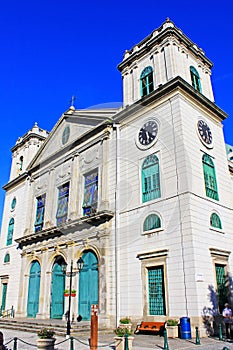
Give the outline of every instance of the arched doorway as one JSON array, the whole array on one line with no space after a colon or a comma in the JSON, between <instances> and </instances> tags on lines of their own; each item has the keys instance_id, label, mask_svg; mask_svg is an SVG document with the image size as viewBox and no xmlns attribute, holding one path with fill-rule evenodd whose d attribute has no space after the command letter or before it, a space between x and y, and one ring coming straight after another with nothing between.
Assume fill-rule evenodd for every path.
<instances>
[{"instance_id":1,"label":"arched doorway","mask_svg":"<svg viewBox=\"0 0 233 350\"><path fill-rule=\"evenodd\" d=\"M65 260L61 257L57 257L53 266L52 272L51 291L51 298L50 313L50 317L54 319L62 319L62 317L64 313L64 298L65 280L65 276L62 270L61 266L64 261Z\"/></svg>"},{"instance_id":2,"label":"arched doorway","mask_svg":"<svg viewBox=\"0 0 233 350\"><path fill-rule=\"evenodd\" d=\"M29 279L28 295L27 308L27 317L35 318L37 313L38 313L39 303L40 283L40 278L41 270L40 265L38 261L33 261L31 265Z\"/></svg>"},{"instance_id":3,"label":"arched doorway","mask_svg":"<svg viewBox=\"0 0 233 350\"><path fill-rule=\"evenodd\" d=\"M90 320L91 309L90 309L92 304L98 304L98 260L95 254L90 251L88 251L83 254L82 258L84 262L83 268L80 272L79 279L79 314L82 316L83 320Z\"/></svg>"}]
</instances>

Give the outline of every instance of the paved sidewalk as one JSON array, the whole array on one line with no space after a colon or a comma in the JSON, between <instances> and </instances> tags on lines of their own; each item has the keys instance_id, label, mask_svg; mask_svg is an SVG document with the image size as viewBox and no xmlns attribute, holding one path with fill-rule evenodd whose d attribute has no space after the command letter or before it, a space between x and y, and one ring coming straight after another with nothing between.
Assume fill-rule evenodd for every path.
<instances>
[{"instance_id":1,"label":"paved sidewalk","mask_svg":"<svg viewBox=\"0 0 233 350\"><path fill-rule=\"evenodd\" d=\"M195 339L186 340L180 339L168 339L169 350L192 350L196 349L215 350L221 350L225 349L233 350L233 341L220 341L216 338L201 338L201 345L195 345ZM1 330L4 334L5 344L7 343L15 337L18 337L17 346L17 350L30 350L37 349L36 343L37 337L37 333L31 333L11 330L2 328ZM134 336L133 346L133 350L139 350L164 349L164 338L156 335L146 335L140 334ZM115 349L114 342L114 334L107 334L99 333L99 349L105 350ZM74 350L89 350L88 340L89 334L84 332L81 333L74 336L79 340L74 340ZM54 336L57 338L55 348L58 350L70 350L70 341L64 338ZM8 349L13 349L13 340L8 345Z\"/></svg>"}]
</instances>

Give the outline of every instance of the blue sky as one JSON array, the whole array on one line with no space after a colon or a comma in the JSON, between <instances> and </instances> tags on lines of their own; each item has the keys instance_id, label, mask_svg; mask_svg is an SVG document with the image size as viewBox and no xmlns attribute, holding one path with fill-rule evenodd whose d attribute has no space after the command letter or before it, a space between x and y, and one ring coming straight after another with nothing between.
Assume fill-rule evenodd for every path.
<instances>
[{"instance_id":1,"label":"blue sky","mask_svg":"<svg viewBox=\"0 0 233 350\"><path fill-rule=\"evenodd\" d=\"M178 1L171 0L163 1L147 0L109 1L51 0L10 0L2 2L0 10L0 35L1 39L0 76L0 111L3 124L0 141L1 159L0 186L6 184L9 178L11 159L11 149L19 136L21 136L37 122L39 126L50 131L60 116L68 107L72 95L78 96L74 107L80 109L103 103L122 101L121 76L117 69L117 65L122 60L124 51L130 48L162 24L168 16L191 40L205 51L206 55L214 64L212 79L216 104L228 113L229 117L224 123L225 141L233 145L233 66L232 62L233 52L233 28L232 24L233 6L232 0L226 0L221 4L209 0L201 1ZM4 198L4 191L0 189L0 221Z\"/></svg>"}]
</instances>

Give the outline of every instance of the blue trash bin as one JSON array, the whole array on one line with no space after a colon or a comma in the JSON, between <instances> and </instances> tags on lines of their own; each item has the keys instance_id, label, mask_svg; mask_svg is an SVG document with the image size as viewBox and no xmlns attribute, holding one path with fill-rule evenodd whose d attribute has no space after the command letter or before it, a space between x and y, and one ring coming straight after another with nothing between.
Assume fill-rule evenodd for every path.
<instances>
[{"instance_id":1,"label":"blue trash bin","mask_svg":"<svg viewBox=\"0 0 233 350\"><path fill-rule=\"evenodd\" d=\"M190 318L188 317L183 317L181 318L180 319L180 325L181 335L181 339L191 339L191 331Z\"/></svg>"}]
</instances>

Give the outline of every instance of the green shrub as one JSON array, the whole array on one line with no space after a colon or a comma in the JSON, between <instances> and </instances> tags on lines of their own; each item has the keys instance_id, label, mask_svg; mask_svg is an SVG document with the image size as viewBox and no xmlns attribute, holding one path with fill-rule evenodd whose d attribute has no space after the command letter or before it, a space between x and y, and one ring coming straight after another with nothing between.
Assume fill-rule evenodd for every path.
<instances>
[{"instance_id":1,"label":"green shrub","mask_svg":"<svg viewBox=\"0 0 233 350\"><path fill-rule=\"evenodd\" d=\"M44 339L53 338L53 337L55 333L52 329L44 328L42 328L38 333L38 337L42 339Z\"/></svg>"},{"instance_id":2,"label":"green shrub","mask_svg":"<svg viewBox=\"0 0 233 350\"><path fill-rule=\"evenodd\" d=\"M133 331L131 329L118 327L115 331L114 331L117 336L122 337L124 337L127 333L129 336L132 335Z\"/></svg>"},{"instance_id":3,"label":"green shrub","mask_svg":"<svg viewBox=\"0 0 233 350\"><path fill-rule=\"evenodd\" d=\"M124 317L126 318L121 318L119 322L121 323L119 324L130 324L131 323L131 319L128 317Z\"/></svg>"},{"instance_id":4,"label":"green shrub","mask_svg":"<svg viewBox=\"0 0 233 350\"><path fill-rule=\"evenodd\" d=\"M167 320L167 324L166 322L167 326L177 326L178 324L178 320L174 319L171 319Z\"/></svg>"}]
</instances>

